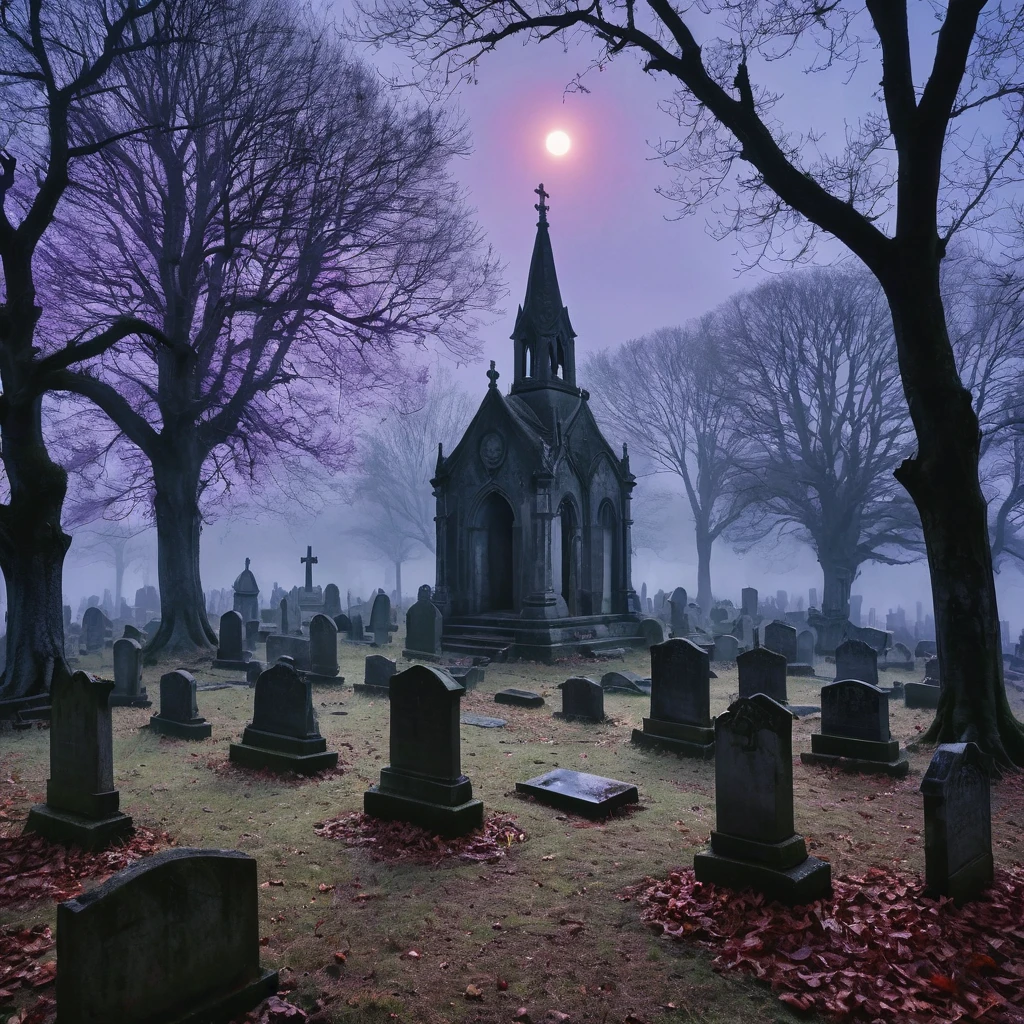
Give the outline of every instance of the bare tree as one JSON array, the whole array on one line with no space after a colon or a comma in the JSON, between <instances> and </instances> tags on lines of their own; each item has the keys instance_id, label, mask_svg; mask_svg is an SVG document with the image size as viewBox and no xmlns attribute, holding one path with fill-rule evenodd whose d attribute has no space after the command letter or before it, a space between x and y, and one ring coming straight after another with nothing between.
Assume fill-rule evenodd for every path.
<instances>
[{"instance_id":1,"label":"bare tree","mask_svg":"<svg viewBox=\"0 0 1024 1024\"><path fill-rule=\"evenodd\" d=\"M999 621L984 495L979 482L979 421L958 371L943 309L939 267L954 233L999 212L999 187L1020 180L1024 127L1024 24L1018 4L986 0L952 0L940 12L931 4L915 4L912 15L905 0L865 0L862 5L798 0L732 0L679 7L666 0L610 0L599 5L583 0L361 0L369 36L404 44L420 62L450 79L475 74L478 58L512 36L535 41L588 37L599 49L596 66L626 53L638 57L645 72L676 87L674 112L684 136L667 154L681 173L675 197L689 208L709 198L729 194L724 230L737 230L759 255L804 256L820 230L834 236L870 270L883 288L892 318L901 377L919 449L895 471L920 514L931 576L943 694L926 742L975 740L1002 765L1024 764L1024 729L1010 711L1003 682ZM847 146L838 153L818 148L815 126L782 125L773 111L778 95L755 81L789 58L806 61L809 72L847 63L853 75L862 64L871 83L880 81L880 102L846 130ZM923 72L913 64L911 40L928 39L930 65Z\"/></svg>"},{"instance_id":2,"label":"bare tree","mask_svg":"<svg viewBox=\"0 0 1024 1024\"><path fill-rule=\"evenodd\" d=\"M396 346L433 339L462 352L478 311L490 303L494 265L445 167L465 143L461 126L442 113L389 99L371 71L347 54L333 30L295 15L288 3L237 0L213 7L200 38L155 48L122 76L122 91L96 115L96 124L117 126L141 118L165 128L124 138L99 153L79 179L59 243L50 253L54 282L81 323L132 313L170 341L164 348L144 342L88 371L54 375L55 385L94 402L114 427L106 441L137 462L134 484L152 490L158 541L162 624L146 651L207 649L216 637L207 618L198 565L203 512L234 489L262 481L283 460L309 458L336 470L350 453L351 416L368 391L400 391L405 379Z\"/></svg>"},{"instance_id":3,"label":"bare tree","mask_svg":"<svg viewBox=\"0 0 1024 1024\"><path fill-rule=\"evenodd\" d=\"M116 74L146 51L166 29L169 5L160 0L8 0L0 5L0 118L7 141L0 153L0 262L3 272L3 301L0 312L0 434L8 500L0 506L0 563L8 593L7 654L0 690L1 698L17 698L48 690L55 670L65 665L63 649L62 568L70 540L62 528L61 517L67 486L66 473L48 455L42 431L42 399L54 387L53 376L94 358L134 333L160 337L153 327L129 315L109 320L103 328L56 345L50 327L60 319L60 310L42 306L35 262L65 196L75 167L113 141L109 134L90 130L87 117L102 96L117 90ZM125 133L140 129L137 121L121 127Z\"/></svg>"},{"instance_id":4,"label":"bare tree","mask_svg":"<svg viewBox=\"0 0 1024 1024\"><path fill-rule=\"evenodd\" d=\"M773 279L729 302L723 316L729 347L738 428L746 435L749 514L732 531L750 547L750 525L770 525L813 547L823 573L822 615L845 621L849 615L850 586L864 563L902 564L921 557L920 524L913 505L891 475L912 444L912 428L898 379L892 325L879 287L867 274L817 268Z\"/></svg>"},{"instance_id":5,"label":"bare tree","mask_svg":"<svg viewBox=\"0 0 1024 1024\"><path fill-rule=\"evenodd\" d=\"M76 532L75 541L71 549L72 556L81 564L101 564L110 566L114 572L114 615L120 615L124 576L131 567L146 558L147 554L142 538L152 529L151 524L135 520L100 521Z\"/></svg>"},{"instance_id":6,"label":"bare tree","mask_svg":"<svg viewBox=\"0 0 1024 1024\"><path fill-rule=\"evenodd\" d=\"M720 331L716 333L713 315L708 315L683 327L665 328L588 358L584 371L591 384L601 422L662 471L676 475L682 482L694 521L698 568L697 604L707 613L712 605L711 560L713 543L742 515L748 490L739 485L743 470L738 459L748 442L743 433L735 429L735 403L724 367L725 358Z\"/></svg>"},{"instance_id":7,"label":"bare tree","mask_svg":"<svg viewBox=\"0 0 1024 1024\"><path fill-rule=\"evenodd\" d=\"M398 591L401 599L401 565L419 551L436 552L435 502L431 485L439 444L450 450L458 442L470 419L471 399L443 369L434 375L415 408L390 408L381 420L367 427L359 436L356 471L344 486L356 520L346 531L367 543L395 566Z\"/></svg>"}]
</instances>

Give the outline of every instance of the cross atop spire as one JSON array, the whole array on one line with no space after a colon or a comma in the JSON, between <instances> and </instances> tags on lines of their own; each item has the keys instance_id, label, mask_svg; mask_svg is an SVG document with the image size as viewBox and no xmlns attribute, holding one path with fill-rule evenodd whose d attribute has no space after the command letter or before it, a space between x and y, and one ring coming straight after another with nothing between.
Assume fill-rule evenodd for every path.
<instances>
[{"instance_id":1,"label":"cross atop spire","mask_svg":"<svg viewBox=\"0 0 1024 1024\"><path fill-rule=\"evenodd\" d=\"M539 213L538 227L539 226L548 224L546 214L549 207L545 204L545 200L551 196L544 190L543 182L534 191L540 197L540 202L535 204L535 208Z\"/></svg>"}]
</instances>

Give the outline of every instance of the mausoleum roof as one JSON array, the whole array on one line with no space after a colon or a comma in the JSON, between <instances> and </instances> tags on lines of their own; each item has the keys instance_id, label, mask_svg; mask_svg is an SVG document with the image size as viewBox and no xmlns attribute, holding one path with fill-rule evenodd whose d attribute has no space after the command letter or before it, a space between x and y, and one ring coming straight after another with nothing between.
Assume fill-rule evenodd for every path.
<instances>
[{"instance_id":1,"label":"mausoleum roof","mask_svg":"<svg viewBox=\"0 0 1024 1024\"><path fill-rule=\"evenodd\" d=\"M254 575L250 569L250 559L246 558L245 563L245 568L235 580L233 586L234 593L245 595L258 595L260 591Z\"/></svg>"}]
</instances>

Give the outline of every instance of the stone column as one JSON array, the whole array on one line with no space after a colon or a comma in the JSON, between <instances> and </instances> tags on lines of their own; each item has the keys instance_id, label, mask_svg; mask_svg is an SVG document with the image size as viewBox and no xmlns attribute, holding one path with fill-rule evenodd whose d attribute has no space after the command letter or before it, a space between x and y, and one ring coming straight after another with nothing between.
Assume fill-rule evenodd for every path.
<instances>
[{"instance_id":1,"label":"stone column","mask_svg":"<svg viewBox=\"0 0 1024 1024\"><path fill-rule=\"evenodd\" d=\"M534 507L531 518L532 522L533 589L523 600L521 617L527 619L554 619L568 616L568 609L564 598L553 591L552 550L552 524L554 513L551 507L551 496L550 487L554 477L548 472L534 473Z\"/></svg>"},{"instance_id":2,"label":"stone column","mask_svg":"<svg viewBox=\"0 0 1024 1024\"><path fill-rule=\"evenodd\" d=\"M621 612L646 614L646 609L641 610L638 596L633 588L631 576L632 568L631 530L633 523L631 516L631 494L636 485L636 478L630 471L627 445L623 444L622 466L626 477L623 490L622 550L621 565L621 581L619 608Z\"/></svg>"},{"instance_id":3,"label":"stone column","mask_svg":"<svg viewBox=\"0 0 1024 1024\"><path fill-rule=\"evenodd\" d=\"M447 548L447 508L445 488L440 479L440 474L443 468L443 451L439 444L438 449L438 458L435 478L431 481L436 502L435 526L436 532L436 573L435 586L432 600L446 619L451 613L451 597Z\"/></svg>"}]
</instances>

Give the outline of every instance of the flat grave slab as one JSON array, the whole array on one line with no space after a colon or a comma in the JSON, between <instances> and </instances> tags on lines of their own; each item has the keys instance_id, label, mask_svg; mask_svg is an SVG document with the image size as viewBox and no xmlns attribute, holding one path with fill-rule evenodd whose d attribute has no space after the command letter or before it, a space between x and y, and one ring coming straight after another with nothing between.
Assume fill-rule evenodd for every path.
<instances>
[{"instance_id":1,"label":"flat grave slab","mask_svg":"<svg viewBox=\"0 0 1024 1024\"><path fill-rule=\"evenodd\" d=\"M516 791L536 798L539 802L589 818L604 818L612 811L627 804L640 802L636 785L587 773L558 768L527 781L516 783Z\"/></svg>"},{"instance_id":2,"label":"flat grave slab","mask_svg":"<svg viewBox=\"0 0 1024 1024\"><path fill-rule=\"evenodd\" d=\"M509 688L497 692L494 699L496 703L531 708L543 706L545 702L543 697L535 692L513 688Z\"/></svg>"},{"instance_id":3,"label":"flat grave slab","mask_svg":"<svg viewBox=\"0 0 1024 1024\"><path fill-rule=\"evenodd\" d=\"M940 686L921 682L909 682L904 685L904 693L905 707L919 709L934 709L938 707L940 692Z\"/></svg>"},{"instance_id":4,"label":"flat grave slab","mask_svg":"<svg viewBox=\"0 0 1024 1024\"><path fill-rule=\"evenodd\" d=\"M821 713L821 707L816 705L796 705L788 704L784 705L795 717L800 718L808 717L812 715Z\"/></svg>"},{"instance_id":5,"label":"flat grave slab","mask_svg":"<svg viewBox=\"0 0 1024 1024\"><path fill-rule=\"evenodd\" d=\"M508 723L503 719L467 713L462 715L460 720L461 724L491 729L496 728L504 728Z\"/></svg>"}]
</instances>

